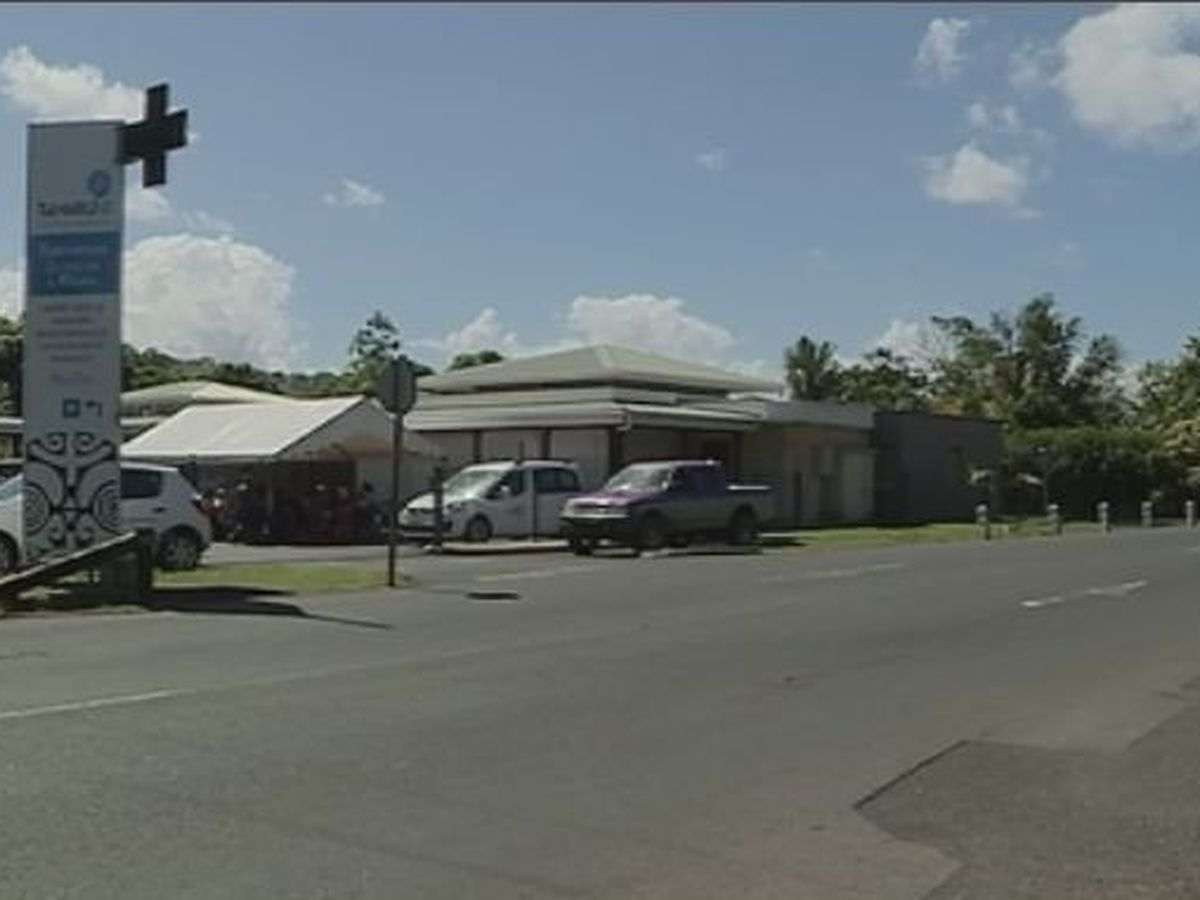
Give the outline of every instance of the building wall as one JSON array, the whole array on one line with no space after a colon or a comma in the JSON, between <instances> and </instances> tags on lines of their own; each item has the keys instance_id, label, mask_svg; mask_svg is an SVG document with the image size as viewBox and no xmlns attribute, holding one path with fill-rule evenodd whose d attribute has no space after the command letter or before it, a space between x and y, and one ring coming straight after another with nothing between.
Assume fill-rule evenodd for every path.
<instances>
[{"instance_id":1,"label":"building wall","mask_svg":"<svg viewBox=\"0 0 1200 900\"><path fill-rule=\"evenodd\" d=\"M743 438L740 478L744 481L767 483L775 489L777 519L782 525L808 525L869 521L874 513L874 467L869 432L858 429L833 428L798 424L768 424Z\"/></svg>"},{"instance_id":2,"label":"building wall","mask_svg":"<svg viewBox=\"0 0 1200 900\"><path fill-rule=\"evenodd\" d=\"M608 430L601 428L592 429L553 429L550 436L551 458L575 461L578 465L582 484L585 490L593 490L601 486L609 475L609 439Z\"/></svg>"},{"instance_id":3,"label":"building wall","mask_svg":"<svg viewBox=\"0 0 1200 900\"><path fill-rule=\"evenodd\" d=\"M528 429L524 430L494 430L482 432L482 460L505 459L530 459L539 458L542 454L542 431L538 429Z\"/></svg>"},{"instance_id":4,"label":"building wall","mask_svg":"<svg viewBox=\"0 0 1200 900\"><path fill-rule=\"evenodd\" d=\"M967 482L966 473L971 468L991 468L1000 465L1003 451L1002 425L994 420L913 413L881 412L876 414L875 431L879 465L879 475L876 502L880 518L886 521L901 522L969 520L980 497L979 491Z\"/></svg>"},{"instance_id":5,"label":"building wall","mask_svg":"<svg viewBox=\"0 0 1200 900\"><path fill-rule=\"evenodd\" d=\"M679 458L685 454L682 432L674 429L652 428L636 428L622 434L622 454L624 463Z\"/></svg>"}]
</instances>

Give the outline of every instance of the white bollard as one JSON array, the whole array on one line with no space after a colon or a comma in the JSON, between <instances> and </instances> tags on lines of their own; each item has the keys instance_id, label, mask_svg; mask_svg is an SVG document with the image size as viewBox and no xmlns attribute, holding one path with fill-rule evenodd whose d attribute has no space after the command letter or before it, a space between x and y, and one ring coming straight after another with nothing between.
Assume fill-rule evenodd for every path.
<instances>
[{"instance_id":1,"label":"white bollard","mask_svg":"<svg viewBox=\"0 0 1200 900\"><path fill-rule=\"evenodd\" d=\"M992 536L988 504L982 503L975 506L975 512L976 524L980 527L982 534L984 540L990 540Z\"/></svg>"},{"instance_id":2,"label":"white bollard","mask_svg":"<svg viewBox=\"0 0 1200 900\"><path fill-rule=\"evenodd\" d=\"M1103 533L1109 533L1111 530L1109 511L1109 503L1106 501L1102 501L1097 504L1097 516L1100 528Z\"/></svg>"},{"instance_id":3,"label":"white bollard","mask_svg":"<svg viewBox=\"0 0 1200 900\"><path fill-rule=\"evenodd\" d=\"M1141 502L1141 525L1148 528L1153 526L1153 503L1149 500Z\"/></svg>"},{"instance_id":4,"label":"white bollard","mask_svg":"<svg viewBox=\"0 0 1200 900\"><path fill-rule=\"evenodd\" d=\"M1196 500L1187 500L1185 503L1185 516L1186 526L1193 529L1196 525Z\"/></svg>"},{"instance_id":5,"label":"white bollard","mask_svg":"<svg viewBox=\"0 0 1200 900\"><path fill-rule=\"evenodd\" d=\"M1062 534L1062 521L1058 504L1052 503L1047 506L1047 523L1055 534Z\"/></svg>"}]
</instances>

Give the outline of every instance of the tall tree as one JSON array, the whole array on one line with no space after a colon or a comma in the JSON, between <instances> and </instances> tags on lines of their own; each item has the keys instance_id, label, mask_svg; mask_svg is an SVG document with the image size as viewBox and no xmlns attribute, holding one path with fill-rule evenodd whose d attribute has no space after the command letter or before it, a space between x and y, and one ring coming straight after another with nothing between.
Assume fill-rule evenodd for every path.
<instances>
[{"instance_id":1,"label":"tall tree","mask_svg":"<svg viewBox=\"0 0 1200 900\"><path fill-rule=\"evenodd\" d=\"M447 366L447 370L451 371L504 361L505 357L497 351L490 349L484 349L477 352L468 352L456 354Z\"/></svg>"},{"instance_id":2,"label":"tall tree","mask_svg":"<svg viewBox=\"0 0 1200 900\"><path fill-rule=\"evenodd\" d=\"M862 403L889 410L926 410L929 406L929 379L904 356L884 347L879 347L866 354L863 362L847 366L841 370L837 398L843 402Z\"/></svg>"},{"instance_id":3,"label":"tall tree","mask_svg":"<svg viewBox=\"0 0 1200 900\"><path fill-rule=\"evenodd\" d=\"M18 416L22 414L23 354L23 325L21 316L15 319L0 316L0 414Z\"/></svg>"},{"instance_id":4,"label":"tall tree","mask_svg":"<svg viewBox=\"0 0 1200 900\"><path fill-rule=\"evenodd\" d=\"M824 400L836 398L841 384L841 369L835 357L835 346L826 341L815 342L807 336L803 336L785 350L784 358L785 374L791 397L795 399Z\"/></svg>"},{"instance_id":5,"label":"tall tree","mask_svg":"<svg viewBox=\"0 0 1200 900\"><path fill-rule=\"evenodd\" d=\"M1081 353L1083 334L1080 318L1065 318L1056 308L1053 296L1046 294L1033 298L1013 316L994 312L985 326L965 316L932 319L949 343L950 350L934 363L933 393L937 407L947 412L994 416L1018 428L1111 424L1123 418L1125 402L1120 386L1121 354L1116 340L1106 334L1093 339Z\"/></svg>"},{"instance_id":6,"label":"tall tree","mask_svg":"<svg viewBox=\"0 0 1200 900\"><path fill-rule=\"evenodd\" d=\"M401 344L400 331L393 321L381 311L375 311L355 333L349 348L350 360L346 370L348 386L357 391L372 393L379 379L387 370L388 361L398 354Z\"/></svg>"}]
</instances>

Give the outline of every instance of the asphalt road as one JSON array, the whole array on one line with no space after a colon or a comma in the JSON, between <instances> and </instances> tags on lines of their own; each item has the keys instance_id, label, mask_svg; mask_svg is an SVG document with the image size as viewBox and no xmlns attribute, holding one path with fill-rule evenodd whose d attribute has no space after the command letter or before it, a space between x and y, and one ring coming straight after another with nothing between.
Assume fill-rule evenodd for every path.
<instances>
[{"instance_id":1,"label":"asphalt road","mask_svg":"<svg viewBox=\"0 0 1200 900\"><path fill-rule=\"evenodd\" d=\"M640 560L559 556L429 562L419 590L374 596L303 598L259 596L220 606L201 596L176 595L173 612L0 621L0 898L628 898L1197 897L1200 890L1194 847L1200 804L1200 726L1192 683L1200 674L1200 533L1162 532L838 553L682 554Z\"/></svg>"}]
</instances>

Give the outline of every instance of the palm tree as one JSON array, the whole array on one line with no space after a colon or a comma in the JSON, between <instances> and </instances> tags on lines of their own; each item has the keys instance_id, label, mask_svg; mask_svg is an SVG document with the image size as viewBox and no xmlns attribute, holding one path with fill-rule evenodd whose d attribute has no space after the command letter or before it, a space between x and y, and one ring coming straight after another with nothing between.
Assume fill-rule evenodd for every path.
<instances>
[{"instance_id":1,"label":"palm tree","mask_svg":"<svg viewBox=\"0 0 1200 900\"><path fill-rule=\"evenodd\" d=\"M835 398L838 393L841 382L841 372L835 357L835 346L825 340L817 344L807 336L803 336L790 347L786 349L784 362L787 381L792 399L822 400Z\"/></svg>"}]
</instances>

